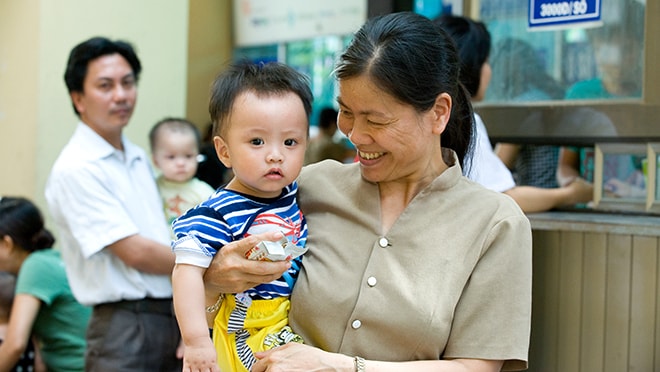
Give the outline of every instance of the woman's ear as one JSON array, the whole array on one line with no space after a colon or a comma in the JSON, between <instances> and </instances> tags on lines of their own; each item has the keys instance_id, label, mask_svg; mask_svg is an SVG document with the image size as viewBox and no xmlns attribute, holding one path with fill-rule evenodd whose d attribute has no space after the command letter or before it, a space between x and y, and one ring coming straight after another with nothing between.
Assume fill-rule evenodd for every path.
<instances>
[{"instance_id":1,"label":"woman's ear","mask_svg":"<svg viewBox=\"0 0 660 372\"><path fill-rule=\"evenodd\" d=\"M451 115L452 101L451 97L448 93L444 92L437 96L435 103L432 109L433 129L433 134L440 134L445 131L446 126L449 121Z\"/></svg>"},{"instance_id":2,"label":"woman's ear","mask_svg":"<svg viewBox=\"0 0 660 372\"><path fill-rule=\"evenodd\" d=\"M213 137L214 146L218 159L222 162L225 167L231 168L231 161L227 143L225 141L222 137L218 136Z\"/></svg>"},{"instance_id":3,"label":"woman's ear","mask_svg":"<svg viewBox=\"0 0 660 372\"><path fill-rule=\"evenodd\" d=\"M11 249L14 247L14 243L12 238L8 235L5 235L0 238L0 249Z\"/></svg>"}]
</instances>

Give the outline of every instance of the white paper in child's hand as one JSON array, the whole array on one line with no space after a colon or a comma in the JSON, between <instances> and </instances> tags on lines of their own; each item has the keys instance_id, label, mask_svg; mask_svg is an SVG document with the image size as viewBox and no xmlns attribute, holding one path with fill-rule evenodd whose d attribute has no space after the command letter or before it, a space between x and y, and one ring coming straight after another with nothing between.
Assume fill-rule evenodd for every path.
<instances>
[{"instance_id":1,"label":"white paper in child's hand","mask_svg":"<svg viewBox=\"0 0 660 372\"><path fill-rule=\"evenodd\" d=\"M266 241L262 241L246 253L246 258L253 260L258 260L281 261L289 258L293 259L303 254L307 251L307 248L298 246L292 243L285 237L276 242Z\"/></svg>"}]
</instances>

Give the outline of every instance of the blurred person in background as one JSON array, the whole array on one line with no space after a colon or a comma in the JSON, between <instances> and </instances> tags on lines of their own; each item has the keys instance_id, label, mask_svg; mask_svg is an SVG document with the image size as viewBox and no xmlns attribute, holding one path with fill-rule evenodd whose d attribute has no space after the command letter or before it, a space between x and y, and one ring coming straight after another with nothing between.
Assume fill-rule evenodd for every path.
<instances>
[{"instance_id":1,"label":"blurred person in background","mask_svg":"<svg viewBox=\"0 0 660 372\"><path fill-rule=\"evenodd\" d=\"M74 298L69 285L59 251L52 249L55 242L53 235L45 227L42 215L38 208L29 200L21 197L1 197L0 202L0 269L17 276L14 300L6 333L0 346L0 371L9 371L30 345L32 336L38 341L39 354L48 371L84 371L85 336L91 312L90 308L82 305Z\"/></svg>"},{"instance_id":2,"label":"blurred person in background","mask_svg":"<svg viewBox=\"0 0 660 372\"><path fill-rule=\"evenodd\" d=\"M71 287L77 300L83 304L94 307L87 335L86 371L182 371L181 351L177 349L180 337L172 306L172 289L170 278L174 263L174 256L170 248L170 233L149 158L143 149L133 143L123 134L135 107L141 63L132 46L125 41L113 41L103 37L95 37L79 43L70 52L64 77L74 110L79 119L74 133L55 161L46 185L45 196L62 241L61 249Z\"/></svg>"}]
</instances>

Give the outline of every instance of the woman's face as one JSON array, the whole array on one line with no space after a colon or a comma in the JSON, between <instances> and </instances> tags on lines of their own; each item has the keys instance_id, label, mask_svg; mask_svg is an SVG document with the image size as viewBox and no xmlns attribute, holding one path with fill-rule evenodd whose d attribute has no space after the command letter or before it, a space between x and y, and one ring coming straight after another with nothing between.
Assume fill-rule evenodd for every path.
<instances>
[{"instance_id":1,"label":"woman's face","mask_svg":"<svg viewBox=\"0 0 660 372\"><path fill-rule=\"evenodd\" d=\"M13 243L12 239L7 235L0 237L0 271L5 271L14 274L18 273L19 264L18 266L15 261L13 252L16 246Z\"/></svg>"},{"instance_id":2,"label":"woman's face","mask_svg":"<svg viewBox=\"0 0 660 372\"><path fill-rule=\"evenodd\" d=\"M340 110L338 117L338 127L351 141L356 147L363 177L370 182L415 181L429 175L429 171L437 169L435 162L442 161L440 143L440 136L448 120L451 107L451 99L444 92L437 101L433 109L420 114L411 106L400 102L374 85L368 77L359 76L340 80L338 101Z\"/></svg>"}]
</instances>

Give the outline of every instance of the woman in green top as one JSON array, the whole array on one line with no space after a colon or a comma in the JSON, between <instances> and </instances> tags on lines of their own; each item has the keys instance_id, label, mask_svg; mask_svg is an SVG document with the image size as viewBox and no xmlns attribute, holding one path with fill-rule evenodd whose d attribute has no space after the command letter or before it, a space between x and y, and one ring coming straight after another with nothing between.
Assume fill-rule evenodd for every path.
<instances>
[{"instance_id":1,"label":"woman in green top","mask_svg":"<svg viewBox=\"0 0 660 372\"><path fill-rule=\"evenodd\" d=\"M39 343L39 350L44 363L49 371L84 371L85 334L92 309L80 305L72 295L59 252L51 248L55 240L52 234L45 228L42 215L37 207L27 199L18 197L1 197L0 202L0 269L17 275L16 291L6 336L0 347L0 371L7 371L12 367L28 344L31 336L35 336Z\"/></svg>"}]
</instances>

